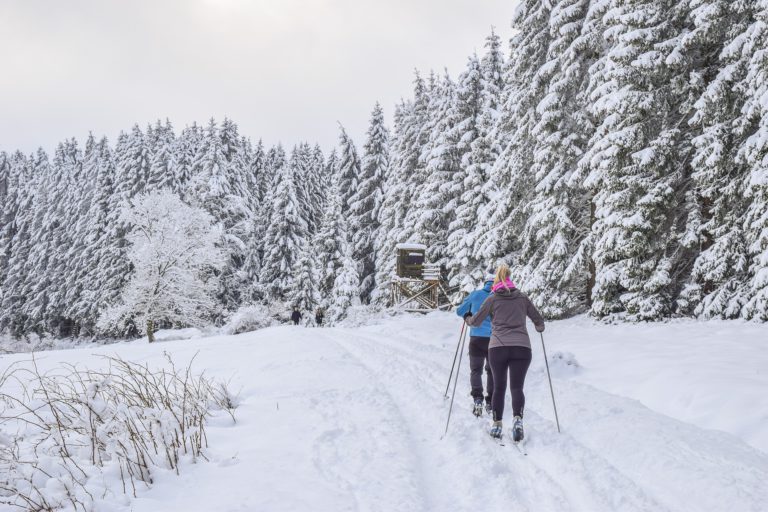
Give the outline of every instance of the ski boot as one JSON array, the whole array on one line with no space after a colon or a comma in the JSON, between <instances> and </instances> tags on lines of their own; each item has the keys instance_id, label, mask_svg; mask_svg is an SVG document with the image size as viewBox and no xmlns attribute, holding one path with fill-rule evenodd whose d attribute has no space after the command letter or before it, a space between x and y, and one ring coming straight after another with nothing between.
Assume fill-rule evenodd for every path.
<instances>
[{"instance_id":1,"label":"ski boot","mask_svg":"<svg viewBox=\"0 0 768 512\"><path fill-rule=\"evenodd\" d=\"M502 423L501 421L494 421L489 431L490 436L494 439L501 440L503 434Z\"/></svg>"},{"instance_id":2,"label":"ski boot","mask_svg":"<svg viewBox=\"0 0 768 512\"><path fill-rule=\"evenodd\" d=\"M521 442L524 438L524 432L522 418L521 416L515 416L513 425L512 429L513 441L516 443Z\"/></svg>"},{"instance_id":3,"label":"ski boot","mask_svg":"<svg viewBox=\"0 0 768 512\"><path fill-rule=\"evenodd\" d=\"M474 400L473 413L476 417L478 417L482 416L483 412L483 403L482 398L475 398Z\"/></svg>"}]
</instances>

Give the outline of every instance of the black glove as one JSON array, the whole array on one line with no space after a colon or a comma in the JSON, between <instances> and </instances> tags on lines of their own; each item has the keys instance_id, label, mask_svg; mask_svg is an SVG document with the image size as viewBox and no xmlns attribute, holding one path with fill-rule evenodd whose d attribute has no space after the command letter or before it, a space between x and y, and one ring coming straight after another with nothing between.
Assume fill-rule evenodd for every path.
<instances>
[{"instance_id":1,"label":"black glove","mask_svg":"<svg viewBox=\"0 0 768 512\"><path fill-rule=\"evenodd\" d=\"M463 317L465 321L469 318L473 317L471 312L466 312Z\"/></svg>"},{"instance_id":2,"label":"black glove","mask_svg":"<svg viewBox=\"0 0 768 512\"><path fill-rule=\"evenodd\" d=\"M546 325L543 324L535 326L537 332L541 333L542 332L545 330L545 326Z\"/></svg>"}]
</instances>

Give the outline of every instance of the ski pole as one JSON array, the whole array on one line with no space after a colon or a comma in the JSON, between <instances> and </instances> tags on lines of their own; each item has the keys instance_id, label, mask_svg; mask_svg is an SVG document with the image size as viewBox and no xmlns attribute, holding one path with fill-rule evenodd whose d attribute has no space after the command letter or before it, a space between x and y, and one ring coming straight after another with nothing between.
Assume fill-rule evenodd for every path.
<instances>
[{"instance_id":1,"label":"ski pole","mask_svg":"<svg viewBox=\"0 0 768 512\"><path fill-rule=\"evenodd\" d=\"M448 391L453 374L460 346L464 332L466 327L466 323L462 321L462 326L460 336L458 341L454 358L451 370L444 394L444 399L448 399Z\"/></svg>"},{"instance_id":2,"label":"ski pole","mask_svg":"<svg viewBox=\"0 0 768 512\"><path fill-rule=\"evenodd\" d=\"M445 431L443 437L447 434L454 401L458 378L459 376L461 363L463 355L464 344L466 337L467 330L465 329L462 334L461 343L461 347L458 360L458 364L456 369L456 373L454 379L454 384L449 410L448 418L447 418Z\"/></svg>"},{"instance_id":3,"label":"ski pole","mask_svg":"<svg viewBox=\"0 0 768 512\"><path fill-rule=\"evenodd\" d=\"M553 406L556 422L558 433L560 433L560 428L558 416L556 407L554 393L550 373L543 336L543 333L540 332L541 339L543 351L547 373L551 394Z\"/></svg>"}]
</instances>

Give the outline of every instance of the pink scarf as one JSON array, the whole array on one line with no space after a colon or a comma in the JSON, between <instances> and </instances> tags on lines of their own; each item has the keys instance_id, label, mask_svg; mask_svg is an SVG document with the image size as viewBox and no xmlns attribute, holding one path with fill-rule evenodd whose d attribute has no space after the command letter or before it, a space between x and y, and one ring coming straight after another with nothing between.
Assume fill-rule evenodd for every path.
<instances>
[{"instance_id":1,"label":"pink scarf","mask_svg":"<svg viewBox=\"0 0 768 512\"><path fill-rule=\"evenodd\" d=\"M502 281L492 286L492 292L496 292L502 288L511 289L516 288L515 283L508 278L504 281Z\"/></svg>"}]
</instances>

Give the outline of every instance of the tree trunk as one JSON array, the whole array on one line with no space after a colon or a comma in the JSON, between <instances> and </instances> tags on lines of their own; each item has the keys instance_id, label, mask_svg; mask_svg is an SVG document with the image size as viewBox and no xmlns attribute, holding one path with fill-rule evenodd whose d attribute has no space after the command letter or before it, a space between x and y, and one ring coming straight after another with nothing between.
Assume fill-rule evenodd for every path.
<instances>
[{"instance_id":1,"label":"tree trunk","mask_svg":"<svg viewBox=\"0 0 768 512\"><path fill-rule=\"evenodd\" d=\"M147 330L148 342L151 343L155 341L154 334L154 324L153 320L149 319L147 321Z\"/></svg>"}]
</instances>

